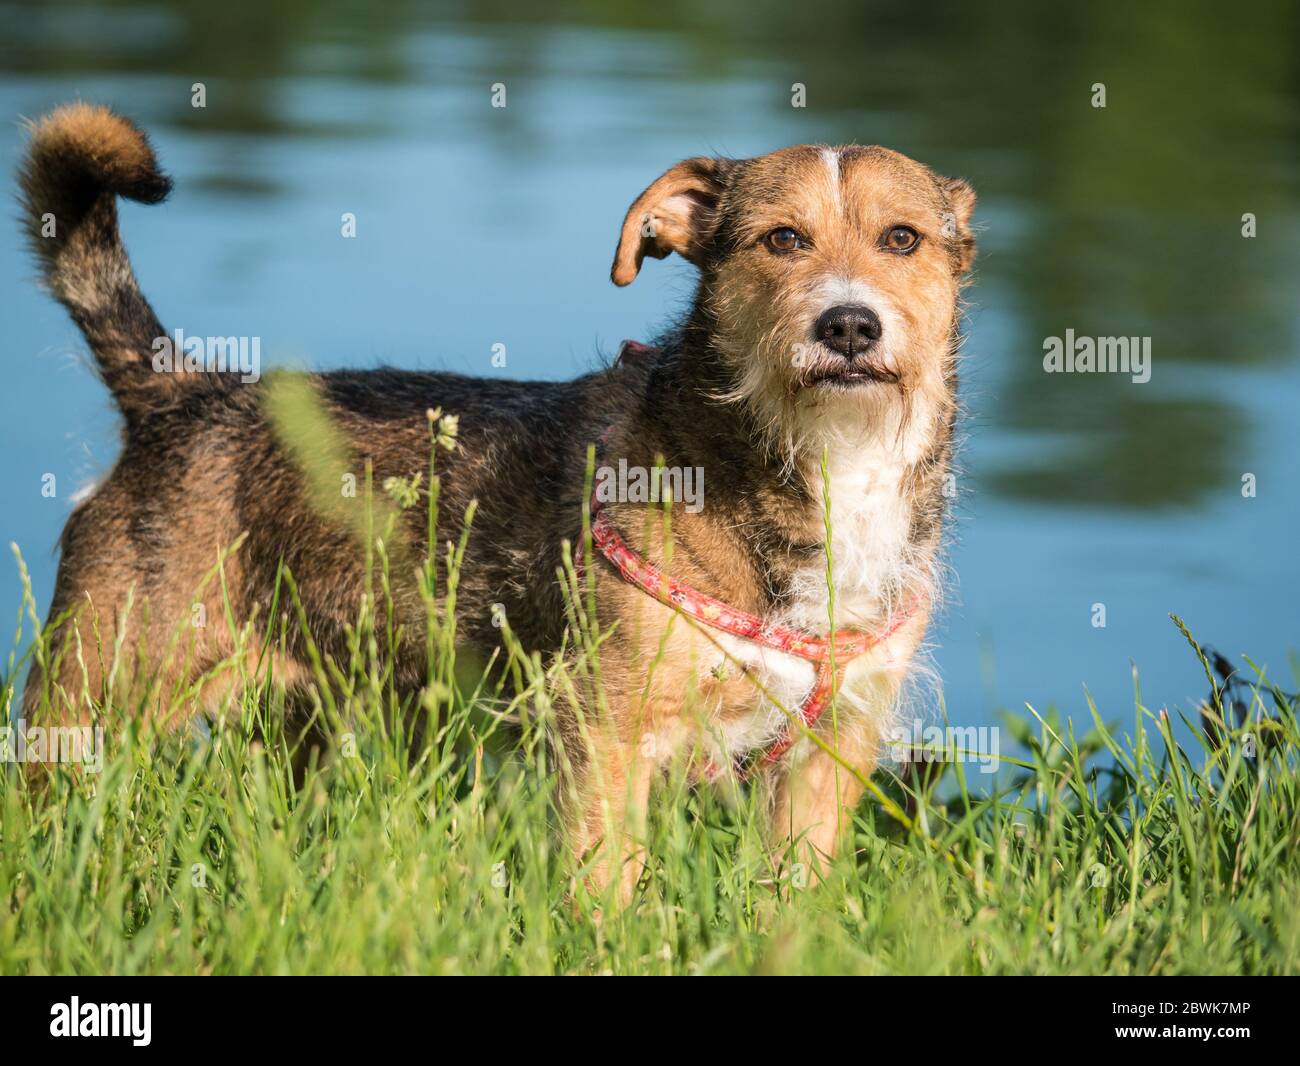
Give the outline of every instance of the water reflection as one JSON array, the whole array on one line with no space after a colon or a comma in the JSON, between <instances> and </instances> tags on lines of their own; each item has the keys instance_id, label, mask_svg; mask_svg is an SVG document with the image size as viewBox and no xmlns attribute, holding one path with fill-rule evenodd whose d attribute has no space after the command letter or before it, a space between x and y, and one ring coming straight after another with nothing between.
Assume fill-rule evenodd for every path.
<instances>
[{"instance_id":1,"label":"water reflection","mask_svg":"<svg viewBox=\"0 0 1300 1066\"><path fill-rule=\"evenodd\" d=\"M715 4L701 23L691 6L575 3L546 23L531 3L475 3L449 15L429 14L422 5L271 2L230 6L181 0L165 4L19 4L5 8L5 75L74 80L98 73L168 81L143 118L206 138L322 138L358 141L402 133L401 108L374 89L410 84L451 99L506 79L518 102L487 122L444 100L418 134L441 140L475 136L523 165L554 148L547 131L556 111L594 93L627 99L628 128L590 131L613 140L668 135L697 121L700 110L730 110L716 126L722 139L755 124L802 139L881 140L976 181L985 210L1015 213L1014 232L989 233L980 270L980 302L1014 301L1020 317L1007 352L975 352L1003 368L993 422L1013 432L1044 435L1043 445L987 471L986 487L1012 497L1089 506L1156 508L1192 503L1228 476L1250 423L1235 401L1214 388L1182 388L1182 366L1247 367L1296 358L1291 291L1278 280L1295 277L1294 235L1297 8L1282 2L1246 18L1212 8L1196 17L1094 4L1047 12L1034 3L895 10L893 5ZM1038 372L1042 339L1068 328L1085 335L1150 335L1155 353L1155 383L1136 387L1122 377L1052 377ZM281 184L232 152L217 155L199 187L226 195L275 196ZM202 80L222 106L196 111L174 82ZM815 107L798 116L790 106L785 81L804 83ZM1272 240L1241 238L1241 215L1251 211ZM1105 84L1106 108L1090 106L1095 83Z\"/></svg>"},{"instance_id":2,"label":"water reflection","mask_svg":"<svg viewBox=\"0 0 1300 1066\"><path fill-rule=\"evenodd\" d=\"M449 295L458 313L482 290L497 333L528 354L520 376L566 376L589 362L593 339L620 328L575 294L593 292L617 211L665 164L701 150L740 154L802 141L883 142L976 184L983 228L967 355L966 530L958 561L971 611L946 634L947 676L965 702L978 702L981 651L1000 633L999 652L1035 661L1014 677L1010 700L1061 694L1100 662L1182 667L1180 640L1152 636L1165 610L1198 607L1248 647L1290 648L1297 619L1291 596L1261 595L1297 575L1289 536L1300 509L1291 415L1297 394L1297 151L1300 110L1300 8L1285 1L1241 11L1207 5L798 3L571 3L546 6L511 0L439 6L274 0L227 6L199 0L59 4L33 0L0 6L0 96L29 112L110 85L113 100L190 153L176 205L192 227L256 217L236 234L196 233L194 246L220 258L222 288L203 301L275 320L278 300L250 286L338 285L338 254L305 240L301 200L323 215L339 208L313 173L339 156L374 158L359 169L388 232L406 232L412 272L424 268L420 241L435 250L434 269L466 281ZM348 305L325 308L342 334L337 351L309 350L308 361L399 360L413 338L431 338L429 364L483 373L463 352L487 342L430 317L427 290L384 273L393 238L347 276L357 305L410 306L409 316L361 331ZM1044 337L1075 334L1151 338L1153 380L1138 386L1123 375L1043 374ZM1093 600L1128 598L1133 611L1100 652L1071 626ZM31 556L53 541L63 516L49 513L15 529ZM1070 572L1058 612L1036 629L1024 620L1046 611L1040 574ZM466 216L453 264L436 259L447 211ZM1257 509L1237 510L1241 472L1267 470ZM564 343L539 352L512 338L544 319ZM620 183L587 219L595 160ZM553 261L516 263L513 250L552 241ZM681 273L637 308L689 291L689 273ZM21 351L51 344L49 329L19 326ZM4 250L5 279L28 276L15 241ZM219 106L191 108L188 88L199 80ZM489 88L506 82L510 106L488 110ZM247 264L275 256L274 278L251 273ZM584 257L564 243L567 209ZM1219 607L1252 582L1256 590L1222 615ZM807 108L790 106L795 83L806 86ZM1257 219L1258 237L1241 236L1246 213ZM18 456L25 446L17 427L5 445ZM1092 107L1095 84L1105 85L1106 108ZM47 588L52 566L39 560L37 581ZM260 332L236 322L218 332Z\"/></svg>"}]
</instances>

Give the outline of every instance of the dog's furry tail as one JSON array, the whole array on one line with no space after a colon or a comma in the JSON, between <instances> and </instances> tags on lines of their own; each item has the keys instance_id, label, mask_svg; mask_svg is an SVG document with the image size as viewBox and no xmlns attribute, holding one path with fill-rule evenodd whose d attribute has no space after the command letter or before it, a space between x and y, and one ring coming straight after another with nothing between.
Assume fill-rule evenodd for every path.
<instances>
[{"instance_id":1,"label":"dog's furry tail","mask_svg":"<svg viewBox=\"0 0 1300 1066\"><path fill-rule=\"evenodd\" d=\"M152 347L164 330L139 287L119 234L116 201L117 196L148 204L161 202L171 190L171 180L160 168L145 133L127 119L105 107L76 103L63 106L29 125L30 144L20 172L25 229L42 267L45 283L67 309L89 342L104 380L127 417L141 415L170 384L161 380L172 376L153 372Z\"/></svg>"}]
</instances>

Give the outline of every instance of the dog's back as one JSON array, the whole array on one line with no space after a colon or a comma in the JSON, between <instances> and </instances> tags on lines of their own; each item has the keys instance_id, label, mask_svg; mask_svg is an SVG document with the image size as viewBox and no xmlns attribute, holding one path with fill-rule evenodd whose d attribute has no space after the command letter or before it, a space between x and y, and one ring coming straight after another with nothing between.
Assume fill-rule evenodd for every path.
<instances>
[{"instance_id":1,"label":"dog's back","mask_svg":"<svg viewBox=\"0 0 1300 1066\"><path fill-rule=\"evenodd\" d=\"M226 678L209 679L198 705L207 706L234 686L235 631L254 618L259 648L282 566L293 575L315 639L327 655L346 657L347 630L367 589L363 532L398 511L382 487L387 480L423 477L417 496L426 501L431 440L430 407L462 416L463 448L440 454L441 505L436 545L459 540L467 509L477 508L460 590L461 636L484 647L495 642L494 610L506 609L513 628L532 648L558 644L564 619L556 575L562 537L579 533L585 444L636 399L643 366L616 367L564 383L493 381L386 369L313 374L272 373L256 383L176 359L160 365L155 357L165 331L137 282L118 230L116 197L157 204L171 190L144 133L127 119L103 107L74 103L31 125L30 149L21 173L25 225L47 284L86 336L98 368L124 417L123 451L109 475L73 512L63 533L48 645L39 654L24 698L27 719L59 717L103 699L115 655L124 655L119 681L138 675L152 687L197 684L223 662ZM427 546L426 507L412 506L395 516L404 535L389 545L394 572L392 595L398 623L423 629L426 611L413 580L415 553ZM296 623L274 666L279 681L292 686L307 679L307 655ZM420 654L398 654L399 682L418 685L425 675Z\"/></svg>"}]
</instances>

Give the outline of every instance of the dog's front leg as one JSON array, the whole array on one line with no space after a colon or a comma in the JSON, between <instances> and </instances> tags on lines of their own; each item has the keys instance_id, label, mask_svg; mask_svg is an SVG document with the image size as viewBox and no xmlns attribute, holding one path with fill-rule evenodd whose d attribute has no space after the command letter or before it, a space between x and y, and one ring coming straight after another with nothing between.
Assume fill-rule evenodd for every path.
<instances>
[{"instance_id":1,"label":"dog's front leg","mask_svg":"<svg viewBox=\"0 0 1300 1066\"><path fill-rule=\"evenodd\" d=\"M586 866L586 883L591 893L602 896L611 884L617 884L616 898L620 906L630 905L645 865L645 835L646 813L655 763L643 754L639 744L597 729L586 745L587 761L577 777L573 807L569 822L570 840L578 863Z\"/></svg>"},{"instance_id":2,"label":"dog's front leg","mask_svg":"<svg viewBox=\"0 0 1300 1066\"><path fill-rule=\"evenodd\" d=\"M860 723L854 723L854 729L842 729L837 743L829 728L819 735L838 755L840 761L806 738L801 744L813 748L808 754L796 749L788 767L775 769L775 794L772 829L776 858L779 863L800 863L817 871L832 857L847 833L853 812L865 790L862 781L873 773L878 755L878 736Z\"/></svg>"},{"instance_id":3,"label":"dog's front leg","mask_svg":"<svg viewBox=\"0 0 1300 1066\"><path fill-rule=\"evenodd\" d=\"M827 710L818 726L818 736L835 755L805 737L793 751L787 770L776 770L773 839L779 859L795 844L796 860L816 868L833 857L851 825L852 814L865 790L864 782L875 769L883 742L882 725L889 721L898 692L928 623L928 612L918 612L885 643L848 664L839 694L841 713Z\"/></svg>"}]
</instances>

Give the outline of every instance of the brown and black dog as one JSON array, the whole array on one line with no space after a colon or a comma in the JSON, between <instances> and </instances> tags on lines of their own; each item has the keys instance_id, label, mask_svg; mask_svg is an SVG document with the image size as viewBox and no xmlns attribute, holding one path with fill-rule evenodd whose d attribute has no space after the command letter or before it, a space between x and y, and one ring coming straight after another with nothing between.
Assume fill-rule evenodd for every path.
<instances>
[{"instance_id":1,"label":"brown and black dog","mask_svg":"<svg viewBox=\"0 0 1300 1066\"><path fill-rule=\"evenodd\" d=\"M589 445L602 440L600 463L700 471L708 477L704 506L672 505L671 576L717 602L816 637L836 629L889 634L842 669L833 738L828 720L767 767L776 845L795 840L815 855L831 854L863 786L838 760L868 775L935 601L953 433L961 285L973 261L972 188L883 147L795 147L751 159L693 158L671 167L632 203L619 237L611 278L628 285L646 257L685 256L701 273L688 315L648 352L570 382L514 382L386 369L334 372L302 377L344 445L349 470L372 462L375 482L428 470L430 408L459 417L458 447L441 460L440 543L458 538L466 506L478 501L458 594L462 641L485 652L501 638L493 613L501 610L524 647L555 653L566 635L561 543L579 535ZM106 696L108 649L161 659L153 639L188 618L219 551L246 537L225 564L224 592L210 582L201 599L218 619L226 596L240 623L264 624L279 566L292 572L321 653L342 658L365 578L354 528L315 500L297 453L268 409L268 381L247 384L235 374L155 366L156 341L165 331L139 288L118 233L116 197L154 204L171 189L142 131L109 109L76 103L35 122L22 178L27 228L49 286L83 331L124 418L123 452L111 473L69 517L50 619L68 615L53 641L76 653L44 658L26 688L26 713L75 720L89 714L83 695ZM595 865L597 883L618 880L625 896L639 875L639 830L653 776L683 752L715 767L771 745L815 683L815 664L736 634L683 624L677 607L633 585L593 552L599 622L615 629L601 647L601 728L578 730L565 710L556 724L575 772L567 818L578 854L618 834ZM230 626L190 627L186 651L164 666L191 682L235 651ZM645 560L664 563L664 527L645 521L645 503L613 496L602 511ZM427 674L422 638L393 648L399 685L417 693ZM279 656L274 674L288 686L311 684L301 637ZM419 594L399 581L393 591L399 622L418 635L427 618ZM425 553L425 510L406 511L410 547ZM219 712L231 689L213 682L195 707Z\"/></svg>"}]
</instances>

